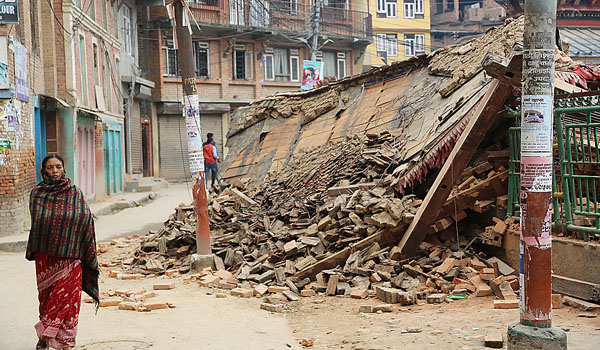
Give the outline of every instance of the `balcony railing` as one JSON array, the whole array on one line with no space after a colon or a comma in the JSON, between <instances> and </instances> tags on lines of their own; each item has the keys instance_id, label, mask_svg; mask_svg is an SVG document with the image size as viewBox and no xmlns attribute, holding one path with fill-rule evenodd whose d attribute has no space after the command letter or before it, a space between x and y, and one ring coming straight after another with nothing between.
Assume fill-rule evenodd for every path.
<instances>
[{"instance_id":1,"label":"balcony railing","mask_svg":"<svg viewBox=\"0 0 600 350\"><path fill-rule=\"evenodd\" d=\"M198 0L189 3L194 17L199 22L205 23L225 24L250 27L276 29L306 33L312 29L312 22L313 6L297 2L297 0L285 0L281 1L269 0ZM333 34L356 37L372 37L372 25L370 13L342 8L324 6L321 10L321 14L319 30L322 34Z\"/></svg>"}]
</instances>

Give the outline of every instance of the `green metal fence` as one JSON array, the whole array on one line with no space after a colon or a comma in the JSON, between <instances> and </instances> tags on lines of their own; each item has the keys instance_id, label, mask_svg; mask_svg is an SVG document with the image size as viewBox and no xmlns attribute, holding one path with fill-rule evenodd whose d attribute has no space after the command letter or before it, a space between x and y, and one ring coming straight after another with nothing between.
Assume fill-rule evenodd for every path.
<instances>
[{"instance_id":1,"label":"green metal fence","mask_svg":"<svg viewBox=\"0 0 600 350\"><path fill-rule=\"evenodd\" d=\"M554 227L566 233L574 234L586 241L590 239L590 235L600 235L600 96L579 97L581 98L560 99L555 101L555 142L554 146L555 168L553 175L553 191ZM516 120L516 126L509 129L509 139L510 153L509 164L508 215L515 216L519 208L520 182L520 128L518 124L518 118L520 111L510 113Z\"/></svg>"}]
</instances>

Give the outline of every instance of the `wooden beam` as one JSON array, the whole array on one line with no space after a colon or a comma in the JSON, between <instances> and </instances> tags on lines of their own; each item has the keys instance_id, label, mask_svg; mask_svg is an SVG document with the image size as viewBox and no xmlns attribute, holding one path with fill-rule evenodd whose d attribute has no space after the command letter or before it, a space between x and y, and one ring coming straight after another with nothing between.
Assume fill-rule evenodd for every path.
<instances>
[{"instance_id":1,"label":"wooden beam","mask_svg":"<svg viewBox=\"0 0 600 350\"><path fill-rule=\"evenodd\" d=\"M428 192L415 217L402 238L398 246L403 257L409 257L415 254L419 245L424 239L445 203L454 185L478 148L480 143L490 128L500 116L500 111L513 88L497 80L494 80L483 97L471 108L465 117L469 119L467 126L461 135L437 177Z\"/></svg>"},{"instance_id":2,"label":"wooden beam","mask_svg":"<svg viewBox=\"0 0 600 350\"><path fill-rule=\"evenodd\" d=\"M478 200L492 199L506 193L508 182L508 170L507 170L497 174L492 177L481 182L468 189L448 198L448 199L439 213L437 219L453 215L454 215L455 209L455 205L454 201L456 200L456 208L466 209L473 207L474 203Z\"/></svg>"},{"instance_id":3,"label":"wooden beam","mask_svg":"<svg viewBox=\"0 0 600 350\"><path fill-rule=\"evenodd\" d=\"M323 270L335 268L336 266L344 264L345 262L353 251L361 250L368 247L373 243L376 242L383 248L397 243L398 235L407 225L401 222L398 226L392 229L387 229L374 234L365 238L353 245L349 246L338 252L296 273L294 277L301 280L307 277L312 278L321 271Z\"/></svg>"},{"instance_id":4,"label":"wooden beam","mask_svg":"<svg viewBox=\"0 0 600 350\"><path fill-rule=\"evenodd\" d=\"M552 290L558 293L567 295L595 303L600 303L600 284L596 284L571 278L553 274L552 277Z\"/></svg>"}]
</instances>

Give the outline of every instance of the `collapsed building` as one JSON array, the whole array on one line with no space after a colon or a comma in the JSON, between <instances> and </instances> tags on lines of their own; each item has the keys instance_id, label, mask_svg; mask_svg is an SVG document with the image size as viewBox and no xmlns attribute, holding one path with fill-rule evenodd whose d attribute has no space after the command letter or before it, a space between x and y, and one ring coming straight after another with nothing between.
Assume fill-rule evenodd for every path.
<instances>
[{"instance_id":1,"label":"collapsed building","mask_svg":"<svg viewBox=\"0 0 600 350\"><path fill-rule=\"evenodd\" d=\"M216 269L232 271L230 276L221 279L221 287L278 285L298 296L308 289L332 294L349 292L351 288L375 289L381 299L407 303L438 291L446 294L456 289L486 296L488 288L501 298L510 298L502 284L518 291L518 267L519 119L523 18L513 19L460 47L451 47L340 80L325 82L311 91L283 93L258 100L234 113L227 143L228 152L222 176L232 187L218 187L212 192L209 207ZM554 209L556 233L594 242L600 235L600 163L597 128L600 121L599 93L600 67L576 64L557 49L556 55L557 119L555 155L560 161L555 174ZM193 264L195 219L191 207L179 207L163 229L144 238L135 259L130 259L127 265L143 273L161 273L174 268L187 273ZM572 263L554 267L553 284L559 292L595 302L600 302L600 281L589 265L598 266L599 246L591 243L577 259L586 268L572 269ZM578 244L566 239L553 260L563 263ZM219 282L213 275L206 283Z\"/></svg>"}]
</instances>

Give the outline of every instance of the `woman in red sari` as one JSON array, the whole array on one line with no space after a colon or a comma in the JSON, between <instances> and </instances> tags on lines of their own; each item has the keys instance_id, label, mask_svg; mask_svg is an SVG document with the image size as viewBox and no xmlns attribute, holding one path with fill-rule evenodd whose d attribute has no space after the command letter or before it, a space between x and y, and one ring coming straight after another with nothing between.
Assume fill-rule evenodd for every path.
<instances>
[{"instance_id":1,"label":"woman in red sari","mask_svg":"<svg viewBox=\"0 0 600 350\"><path fill-rule=\"evenodd\" d=\"M96 254L96 246L93 217L82 192L65 177L64 162L59 155L50 155L44 158L41 169L43 180L32 190L30 198L31 227L26 255L26 259L35 260L39 303L39 321L35 326L39 340L36 349L41 350L50 348L71 350L75 345L82 290L92 297L98 306L99 299L98 282L99 269Z\"/></svg>"}]
</instances>

